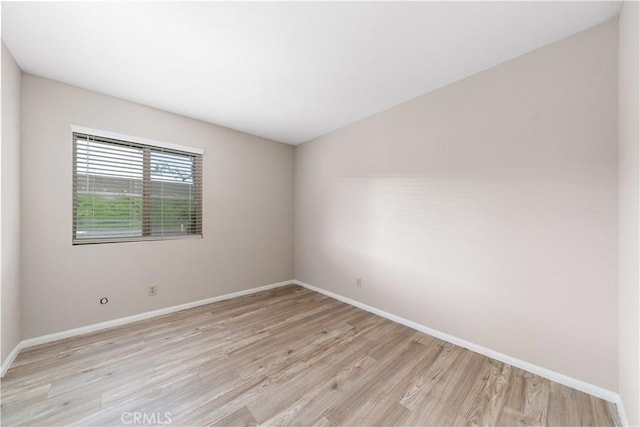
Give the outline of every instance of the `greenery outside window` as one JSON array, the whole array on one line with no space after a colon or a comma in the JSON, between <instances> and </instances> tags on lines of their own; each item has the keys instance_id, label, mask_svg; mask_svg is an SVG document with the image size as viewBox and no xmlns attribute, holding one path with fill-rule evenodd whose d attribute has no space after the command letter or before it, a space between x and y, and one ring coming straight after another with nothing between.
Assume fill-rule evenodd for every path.
<instances>
[{"instance_id":1,"label":"greenery outside window","mask_svg":"<svg viewBox=\"0 0 640 427\"><path fill-rule=\"evenodd\" d=\"M202 235L202 154L77 132L73 132L73 244L170 239Z\"/></svg>"}]
</instances>

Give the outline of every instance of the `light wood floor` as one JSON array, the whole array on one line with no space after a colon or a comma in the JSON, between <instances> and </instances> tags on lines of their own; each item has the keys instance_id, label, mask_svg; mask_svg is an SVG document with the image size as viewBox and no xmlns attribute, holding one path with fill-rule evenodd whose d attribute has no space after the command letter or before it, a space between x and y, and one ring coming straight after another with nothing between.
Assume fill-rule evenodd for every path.
<instances>
[{"instance_id":1,"label":"light wood floor","mask_svg":"<svg viewBox=\"0 0 640 427\"><path fill-rule=\"evenodd\" d=\"M286 425L619 425L615 405L445 342L295 285L192 309L119 327L22 350L2 382L2 425L131 425L136 412L143 412L156 423L171 421L170 425Z\"/></svg>"}]
</instances>

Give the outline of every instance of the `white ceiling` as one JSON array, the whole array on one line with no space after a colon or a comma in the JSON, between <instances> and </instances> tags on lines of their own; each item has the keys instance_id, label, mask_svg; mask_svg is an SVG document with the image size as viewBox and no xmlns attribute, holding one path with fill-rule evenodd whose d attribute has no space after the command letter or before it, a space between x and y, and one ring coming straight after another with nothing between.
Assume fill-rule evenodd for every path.
<instances>
[{"instance_id":1,"label":"white ceiling","mask_svg":"<svg viewBox=\"0 0 640 427\"><path fill-rule=\"evenodd\" d=\"M2 3L2 37L22 69L26 72L291 144L301 143L605 21L617 15L621 2L355 2L297 2L222 3L200 2L106 2L102 3L40 2Z\"/></svg>"}]
</instances>

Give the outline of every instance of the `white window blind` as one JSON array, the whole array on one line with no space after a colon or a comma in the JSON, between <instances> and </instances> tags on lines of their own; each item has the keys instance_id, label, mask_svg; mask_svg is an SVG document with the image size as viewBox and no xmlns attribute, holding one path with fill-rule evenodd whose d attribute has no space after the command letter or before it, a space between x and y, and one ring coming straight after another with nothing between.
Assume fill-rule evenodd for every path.
<instances>
[{"instance_id":1,"label":"white window blind","mask_svg":"<svg viewBox=\"0 0 640 427\"><path fill-rule=\"evenodd\" d=\"M202 154L74 132L73 137L73 244L165 239L189 236L202 236Z\"/></svg>"}]
</instances>

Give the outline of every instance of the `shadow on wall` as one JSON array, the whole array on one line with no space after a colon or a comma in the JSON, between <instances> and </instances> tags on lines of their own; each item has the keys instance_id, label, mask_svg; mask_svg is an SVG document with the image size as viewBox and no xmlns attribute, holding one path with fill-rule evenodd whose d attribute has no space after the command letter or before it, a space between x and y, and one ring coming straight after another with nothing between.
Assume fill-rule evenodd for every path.
<instances>
[{"instance_id":1,"label":"shadow on wall","mask_svg":"<svg viewBox=\"0 0 640 427\"><path fill-rule=\"evenodd\" d=\"M442 179L418 175L382 175L336 178L330 185L320 227L314 233L321 241L323 265L329 266L322 282L340 284L335 291L434 328L528 360L527 349L540 352L542 348L562 342L572 347L606 355L610 342L594 342L594 330L603 329L597 316L587 315L612 297L609 288L588 287L590 283L607 282L611 271L610 261L600 258L599 243L609 244L611 233L601 225L608 222L608 213L600 211L601 199L585 196L599 190L590 187L544 182L507 182L503 179ZM510 351L508 341L514 337L522 337L522 341ZM355 277L363 277L363 290L355 288ZM577 353L573 350L565 356L569 365Z\"/></svg>"}]
</instances>

